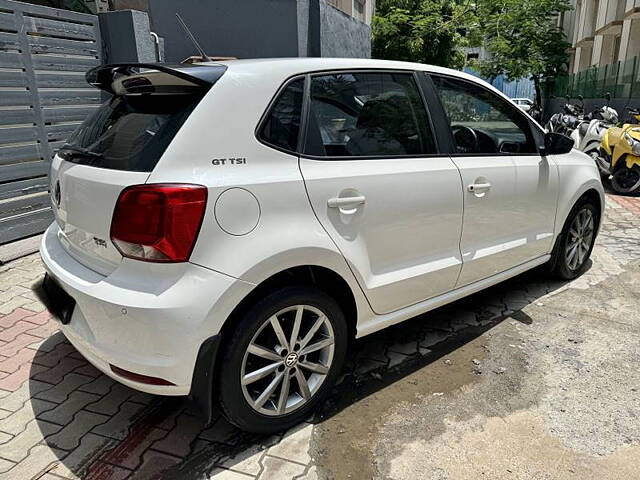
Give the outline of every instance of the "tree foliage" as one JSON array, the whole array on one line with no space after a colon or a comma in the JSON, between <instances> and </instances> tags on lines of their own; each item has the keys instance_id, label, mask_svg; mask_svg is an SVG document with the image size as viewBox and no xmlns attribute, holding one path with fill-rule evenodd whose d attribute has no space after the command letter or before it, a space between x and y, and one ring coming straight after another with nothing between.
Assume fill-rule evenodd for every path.
<instances>
[{"instance_id":1,"label":"tree foliage","mask_svg":"<svg viewBox=\"0 0 640 480\"><path fill-rule=\"evenodd\" d=\"M484 39L483 44L489 54L489 58L479 63L480 72L487 77L495 77L503 73L510 79L529 77L534 81L537 96L540 100L540 84L545 77L553 77L565 69L568 61L567 51L570 46L563 31L557 26L557 19L560 14L572 8L568 0L481 0L478 4L477 17Z\"/></svg>"},{"instance_id":2,"label":"tree foliage","mask_svg":"<svg viewBox=\"0 0 640 480\"><path fill-rule=\"evenodd\" d=\"M373 20L373 54L374 58L391 59L432 64L451 67L462 67L466 58L462 47L469 45L468 37L469 19L474 16L474 4L469 0L378 0L376 7L376 14Z\"/></svg>"},{"instance_id":3,"label":"tree foliage","mask_svg":"<svg viewBox=\"0 0 640 480\"><path fill-rule=\"evenodd\" d=\"M532 78L539 98L541 81L562 71L568 60L567 49L571 46L566 41L564 34L557 26L558 15L572 8L568 0L379 0L373 23L373 56L377 58L401 60L460 68L466 64L465 47L484 46L489 58L474 64L484 76L492 78L504 73L509 79Z\"/></svg>"}]
</instances>

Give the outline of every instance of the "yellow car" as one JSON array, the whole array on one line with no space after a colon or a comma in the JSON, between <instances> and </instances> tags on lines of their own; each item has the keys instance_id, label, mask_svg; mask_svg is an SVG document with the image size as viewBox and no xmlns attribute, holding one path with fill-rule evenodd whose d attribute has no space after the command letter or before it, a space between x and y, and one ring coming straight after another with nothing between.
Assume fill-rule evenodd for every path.
<instances>
[{"instance_id":1,"label":"yellow car","mask_svg":"<svg viewBox=\"0 0 640 480\"><path fill-rule=\"evenodd\" d=\"M603 176L611 176L611 184L616 193L627 194L635 194L640 193L640 108L628 108L629 113L634 117L637 123L633 124L627 123L620 127L612 127L605 132L601 144L601 157L597 159L598 166Z\"/></svg>"}]
</instances>

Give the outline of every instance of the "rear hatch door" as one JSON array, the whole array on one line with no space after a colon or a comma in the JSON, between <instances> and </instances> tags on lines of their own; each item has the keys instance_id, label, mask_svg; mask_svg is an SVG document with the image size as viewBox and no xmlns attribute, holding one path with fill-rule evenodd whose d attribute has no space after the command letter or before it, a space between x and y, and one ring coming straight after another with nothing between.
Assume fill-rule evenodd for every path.
<instances>
[{"instance_id":1,"label":"rear hatch door","mask_svg":"<svg viewBox=\"0 0 640 480\"><path fill-rule=\"evenodd\" d=\"M87 267L104 275L110 274L121 263L122 257L110 240L110 230L113 213L120 193L128 186L145 183L166 149L206 93L224 73L226 67L217 64L172 66L149 64L124 64L99 67L86 74L88 82L108 93L112 97L80 125L54 158L50 175L53 210L60 229L59 238L65 249L77 260Z\"/></svg>"}]
</instances>

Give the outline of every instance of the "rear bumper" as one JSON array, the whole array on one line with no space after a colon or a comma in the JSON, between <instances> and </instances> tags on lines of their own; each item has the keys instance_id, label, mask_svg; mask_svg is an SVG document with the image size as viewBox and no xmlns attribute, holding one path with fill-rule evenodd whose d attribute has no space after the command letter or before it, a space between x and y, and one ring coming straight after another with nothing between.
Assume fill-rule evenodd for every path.
<instances>
[{"instance_id":1,"label":"rear bumper","mask_svg":"<svg viewBox=\"0 0 640 480\"><path fill-rule=\"evenodd\" d=\"M130 387L153 394L172 395L188 395L191 391L198 352L205 341L218 333L238 297L242 297L251 290L252 285L214 271L190 263L172 264L153 264L124 259L119 267L108 276L101 275L85 267L66 252L58 238L58 226L54 223L44 235L40 251L46 270L77 303L68 325L61 325L61 330L82 355L105 374ZM166 380L174 385L152 385L128 379L114 373L110 365L141 375Z\"/></svg>"}]
</instances>

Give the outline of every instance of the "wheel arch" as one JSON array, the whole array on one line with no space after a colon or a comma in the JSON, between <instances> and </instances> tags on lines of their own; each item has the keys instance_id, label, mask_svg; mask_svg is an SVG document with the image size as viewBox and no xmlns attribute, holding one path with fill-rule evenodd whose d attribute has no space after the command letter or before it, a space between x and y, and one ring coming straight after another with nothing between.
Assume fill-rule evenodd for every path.
<instances>
[{"instance_id":1,"label":"wheel arch","mask_svg":"<svg viewBox=\"0 0 640 480\"><path fill-rule=\"evenodd\" d=\"M562 218L562 223L558 222L559 228L556 233L551 254L551 258L548 265L549 271L553 271L556 267L560 247L561 235L564 229L568 219L568 216L577 204L585 199L592 201L595 205L599 212L599 218L596 227L596 236L598 233L604 212L604 199L599 190L595 188L587 188L577 195L575 199L569 204L567 209Z\"/></svg>"},{"instance_id":2,"label":"wheel arch","mask_svg":"<svg viewBox=\"0 0 640 480\"><path fill-rule=\"evenodd\" d=\"M604 212L604 195L601 190L592 185L593 186L586 186L574 195L573 199L568 203L561 218L561 222L558 222L557 236L559 236L565 224L570 213L574 206L584 199L586 198L594 202L600 214L597 229L599 230L600 225Z\"/></svg>"},{"instance_id":3,"label":"wheel arch","mask_svg":"<svg viewBox=\"0 0 640 480\"><path fill-rule=\"evenodd\" d=\"M260 282L239 301L225 320L218 334L207 339L201 346L195 366L190 396L203 415L207 424L212 421L216 400L215 380L219 375L221 353L223 342L227 339L246 311L260 298L287 286L313 286L335 299L343 310L347 325L349 342L355 340L356 335L359 310L358 304L361 293L354 289L342 275L334 270L325 266L310 264L291 266L269 276Z\"/></svg>"},{"instance_id":4,"label":"wheel arch","mask_svg":"<svg viewBox=\"0 0 640 480\"><path fill-rule=\"evenodd\" d=\"M592 199L599 208L601 221L603 216L605 203L604 189L601 182L599 170L592 158L582 152L573 151L569 154L554 157L557 163L559 172L559 186L558 199L554 232L555 241L560 234L573 207L584 195Z\"/></svg>"},{"instance_id":5,"label":"wheel arch","mask_svg":"<svg viewBox=\"0 0 640 480\"><path fill-rule=\"evenodd\" d=\"M358 306L356 297L351 286L342 276L334 270L324 266L309 264L290 267L273 274L256 285L234 308L222 326L219 334L223 340L247 310L259 299L275 291L288 286L314 287L322 291L334 299L340 306L345 316L350 339L355 338L357 329L358 311Z\"/></svg>"}]
</instances>

